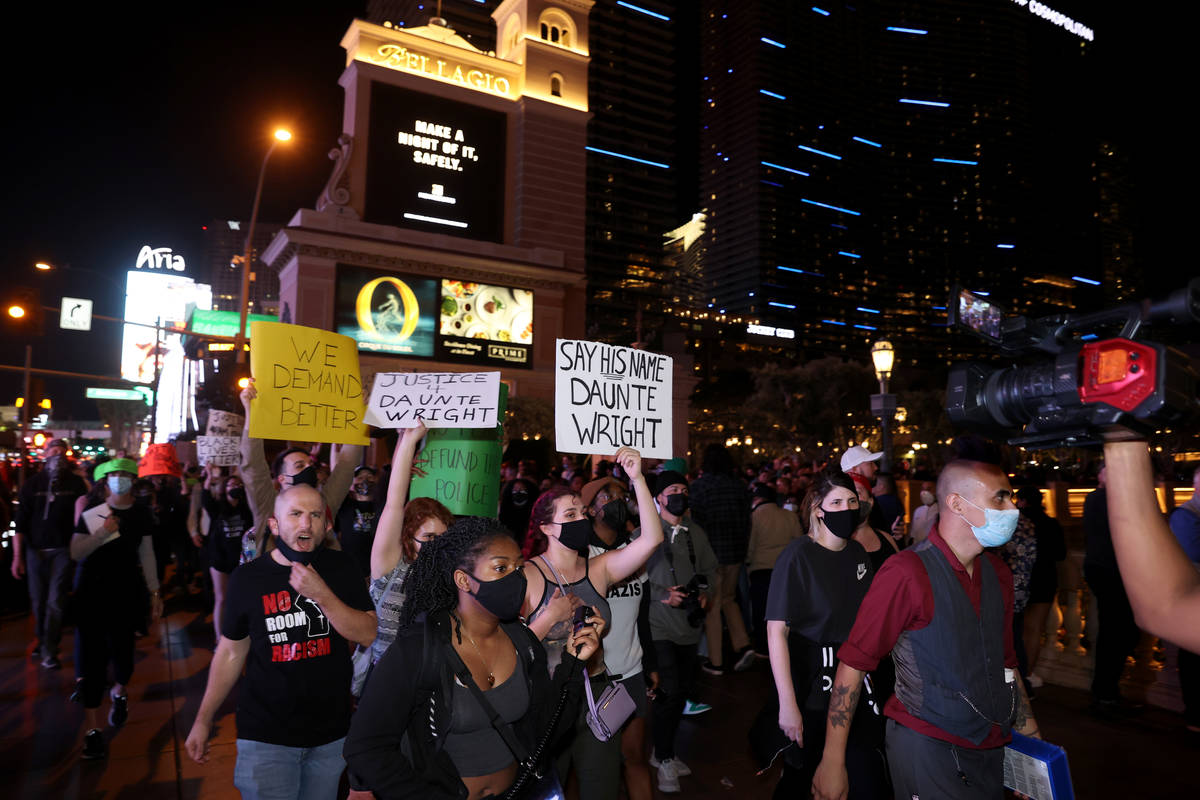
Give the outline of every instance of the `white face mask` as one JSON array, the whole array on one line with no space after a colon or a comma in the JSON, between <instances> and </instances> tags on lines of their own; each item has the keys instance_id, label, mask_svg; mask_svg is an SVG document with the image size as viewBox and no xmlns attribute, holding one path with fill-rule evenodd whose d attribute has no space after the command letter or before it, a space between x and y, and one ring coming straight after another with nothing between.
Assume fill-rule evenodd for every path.
<instances>
[{"instance_id":1,"label":"white face mask","mask_svg":"<svg viewBox=\"0 0 1200 800\"><path fill-rule=\"evenodd\" d=\"M934 494L926 490L922 490L920 493L921 502L925 505L932 505L936 502L936 498Z\"/></svg>"}]
</instances>

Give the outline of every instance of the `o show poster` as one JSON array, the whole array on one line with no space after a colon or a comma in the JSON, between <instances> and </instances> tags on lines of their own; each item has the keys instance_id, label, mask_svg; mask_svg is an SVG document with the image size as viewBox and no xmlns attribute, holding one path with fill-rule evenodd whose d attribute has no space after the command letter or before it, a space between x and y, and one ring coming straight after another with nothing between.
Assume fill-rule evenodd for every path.
<instances>
[{"instance_id":1,"label":"o show poster","mask_svg":"<svg viewBox=\"0 0 1200 800\"><path fill-rule=\"evenodd\" d=\"M345 265L337 265L335 308L335 331L356 340L359 350L364 352L421 357L433 357L435 337L439 317L440 281L435 278L403 275Z\"/></svg>"}]
</instances>

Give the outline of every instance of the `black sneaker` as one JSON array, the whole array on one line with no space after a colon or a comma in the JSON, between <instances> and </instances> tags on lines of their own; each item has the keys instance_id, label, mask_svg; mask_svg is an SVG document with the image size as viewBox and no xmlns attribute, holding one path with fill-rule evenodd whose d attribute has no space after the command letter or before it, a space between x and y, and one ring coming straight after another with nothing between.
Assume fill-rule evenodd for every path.
<instances>
[{"instance_id":1,"label":"black sneaker","mask_svg":"<svg viewBox=\"0 0 1200 800\"><path fill-rule=\"evenodd\" d=\"M107 748L102 733L99 729L92 729L87 732L85 738L81 758L85 760L96 760L105 758L107 754Z\"/></svg>"},{"instance_id":2,"label":"black sneaker","mask_svg":"<svg viewBox=\"0 0 1200 800\"><path fill-rule=\"evenodd\" d=\"M710 660L706 659L701 663L701 669L707 673L716 676L722 676L726 675L730 672L729 668L722 665L714 665Z\"/></svg>"},{"instance_id":3,"label":"black sneaker","mask_svg":"<svg viewBox=\"0 0 1200 800\"><path fill-rule=\"evenodd\" d=\"M114 727L120 727L124 725L128 718L128 700L126 695L110 695L112 703L108 717L109 724Z\"/></svg>"},{"instance_id":4,"label":"black sneaker","mask_svg":"<svg viewBox=\"0 0 1200 800\"><path fill-rule=\"evenodd\" d=\"M751 647L747 647L738 653L733 669L737 672L742 672L751 668L754 664L756 659L756 655L754 651Z\"/></svg>"}]
</instances>

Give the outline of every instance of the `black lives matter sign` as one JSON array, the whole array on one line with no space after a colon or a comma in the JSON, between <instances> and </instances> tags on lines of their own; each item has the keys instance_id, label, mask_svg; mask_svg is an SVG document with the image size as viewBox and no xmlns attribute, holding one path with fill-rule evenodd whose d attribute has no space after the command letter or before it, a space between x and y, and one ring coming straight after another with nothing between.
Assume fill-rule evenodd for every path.
<instances>
[{"instance_id":1,"label":"black lives matter sign","mask_svg":"<svg viewBox=\"0 0 1200 800\"><path fill-rule=\"evenodd\" d=\"M488 241L502 241L505 204L506 117L504 113L377 82L371 90L365 220L370 222Z\"/></svg>"}]
</instances>

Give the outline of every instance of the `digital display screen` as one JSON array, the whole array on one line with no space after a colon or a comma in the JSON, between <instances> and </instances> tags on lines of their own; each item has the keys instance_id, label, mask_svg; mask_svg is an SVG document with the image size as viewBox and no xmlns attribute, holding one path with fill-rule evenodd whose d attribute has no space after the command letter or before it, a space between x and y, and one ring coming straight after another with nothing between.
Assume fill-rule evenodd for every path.
<instances>
[{"instance_id":1,"label":"digital display screen","mask_svg":"<svg viewBox=\"0 0 1200 800\"><path fill-rule=\"evenodd\" d=\"M337 265L334 330L355 339L361 352L428 358L474 364L517 367L532 367L534 293L527 289L447 279L397 274L348 265Z\"/></svg>"},{"instance_id":2,"label":"digital display screen","mask_svg":"<svg viewBox=\"0 0 1200 800\"><path fill-rule=\"evenodd\" d=\"M502 242L505 202L506 114L378 82L372 85L365 208L364 219L369 222L487 241Z\"/></svg>"},{"instance_id":3,"label":"digital display screen","mask_svg":"<svg viewBox=\"0 0 1200 800\"><path fill-rule=\"evenodd\" d=\"M337 272L335 300L335 332L356 339L359 351L431 358L434 354L434 337L438 316L440 281L434 278L401 275L339 264Z\"/></svg>"},{"instance_id":4,"label":"digital display screen","mask_svg":"<svg viewBox=\"0 0 1200 800\"><path fill-rule=\"evenodd\" d=\"M533 292L524 289L444 279L441 283L439 355L447 360L458 360L476 363L529 366L533 336Z\"/></svg>"},{"instance_id":5,"label":"digital display screen","mask_svg":"<svg viewBox=\"0 0 1200 800\"><path fill-rule=\"evenodd\" d=\"M1001 322L1005 313L1001 308L969 291L961 290L958 296L957 321L962 325L980 335L998 342L1001 338Z\"/></svg>"}]
</instances>

